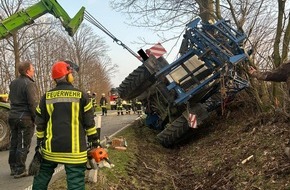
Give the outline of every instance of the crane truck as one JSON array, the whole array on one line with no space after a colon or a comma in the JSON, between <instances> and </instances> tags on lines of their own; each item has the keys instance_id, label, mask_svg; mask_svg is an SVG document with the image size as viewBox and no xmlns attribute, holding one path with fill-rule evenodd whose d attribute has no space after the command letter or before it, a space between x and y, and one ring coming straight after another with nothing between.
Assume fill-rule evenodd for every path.
<instances>
[{"instance_id":1,"label":"crane truck","mask_svg":"<svg viewBox=\"0 0 290 190\"><path fill-rule=\"evenodd\" d=\"M41 0L41 1L25 9L15 13L8 17L2 20L0 26L0 39L4 39L10 37L13 33L22 28L28 25L33 24L36 19L47 13L52 14L54 17L59 18L63 26L70 36L73 36L82 22L83 21L85 8L81 6L81 8L73 18L70 18L66 11L64 10L56 0ZM10 108L9 104L7 101L7 94L1 94L0 99L1 97L0 108L0 150L8 149L10 138L10 130L8 124L8 112Z\"/></svg>"}]
</instances>

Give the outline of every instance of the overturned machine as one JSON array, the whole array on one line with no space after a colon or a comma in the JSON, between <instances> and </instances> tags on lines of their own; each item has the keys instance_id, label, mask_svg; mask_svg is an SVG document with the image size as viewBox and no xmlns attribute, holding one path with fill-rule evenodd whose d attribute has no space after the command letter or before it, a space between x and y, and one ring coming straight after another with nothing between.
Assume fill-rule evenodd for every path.
<instances>
[{"instance_id":1,"label":"overturned machine","mask_svg":"<svg viewBox=\"0 0 290 190\"><path fill-rule=\"evenodd\" d=\"M143 60L143 64L136 69L124 79L118 88L118 91L121 98L127 100L137 99L142 102L145 109L147 126L161 131L157 136L158 141L165 147L171 147L177 143L191 130L202 124L209 116L210 112L223 107L234 99L235 95L248 86L248 81L244 79L241 67L247 60L248 55L243 48L244 42L246 38L245 34L236 30L230 25L229 21L224 20L220 20L213 24L204 23L198 18L187 24L183 40L179 51L180 57L170 64L162 56L157 59L153 56L148 56L142 49L138 52Z\"/></svg>"}]
</instances>

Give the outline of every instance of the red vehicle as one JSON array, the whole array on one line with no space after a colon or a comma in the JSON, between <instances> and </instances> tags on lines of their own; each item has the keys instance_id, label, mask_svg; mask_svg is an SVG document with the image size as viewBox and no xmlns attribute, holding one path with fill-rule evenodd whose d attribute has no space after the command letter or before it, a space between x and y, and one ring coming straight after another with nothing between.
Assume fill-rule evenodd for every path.
<instances>
[{"instance_id":1,"label":"red vehicle","mask_svg":"<svg viewBox=\"0 0 290 190\"><path fill-rule=\"evenodd\" d=\"M111 110L116 110L117 106L116 105L116 100L119 96L118 92L116 88L111 88L110 92L109 93L110 102Z\"/></svg>"}]
</instances>

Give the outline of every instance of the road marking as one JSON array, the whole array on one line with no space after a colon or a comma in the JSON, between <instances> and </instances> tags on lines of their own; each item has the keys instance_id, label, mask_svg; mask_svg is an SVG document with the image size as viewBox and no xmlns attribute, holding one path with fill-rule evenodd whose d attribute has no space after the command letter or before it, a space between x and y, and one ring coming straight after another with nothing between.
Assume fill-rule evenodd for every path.
<instances>
[{"instance_id":1,"label":"road marking","mask_svg":"<svg viewBox=\"0 0 290 190\"><path fill-rule=\"evenodd\" d=\"M118 133L130 126L132 123L130 123L128 124L117 131L108 137L110 138L114 136ZM138 117L134 120L136 121L137 120L141 118L139 117ZM102 143L106 140L105 139L100 142Z\"/></svg>"},{"instance_id":2,"label":"road marking","mask_svg":"<svg viewBox=\"0 0 290 190\"><path fill-rule=\"evenodd\" d=\"M100 128L101 128L101 116L99 114L97 117L97 126L95 127Z\"/></svg>"}]
</instances>

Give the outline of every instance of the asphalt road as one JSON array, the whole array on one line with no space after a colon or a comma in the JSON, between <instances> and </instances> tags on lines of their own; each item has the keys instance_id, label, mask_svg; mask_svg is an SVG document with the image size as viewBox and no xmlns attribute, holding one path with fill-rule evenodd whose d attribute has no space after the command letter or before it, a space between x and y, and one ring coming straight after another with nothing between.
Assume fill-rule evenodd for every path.
<instances>
[{"instance_id":1,"label":"asphalt road","mask_svg":"<svg viewBox=\"0 0 290 190\"><path fill-rule=\"evenodd\" d=\"M105 136L113 136L117 133L123 129L136 119L139 117L136 114L117 116L116 111L109 111L107 116L102 116L101 117L99 113L95 118L97 126L101 125L101 140L103 140ZM10 171L8 163L8 155L9 151L1 151L0 154L0 190L27 190L31 189L31 185L33 180L33 176L23 177L25 178L14 179L13 176L10 176ZM34 152L34 148L36 144L36 134L32 140L32 144L30 150L26 163L27 167L32 159ZM53 181L57 178L59 173L63 172L63 167L61 164L56 170L52 180Z\"/></svg>"}]
</instances>

